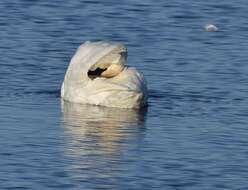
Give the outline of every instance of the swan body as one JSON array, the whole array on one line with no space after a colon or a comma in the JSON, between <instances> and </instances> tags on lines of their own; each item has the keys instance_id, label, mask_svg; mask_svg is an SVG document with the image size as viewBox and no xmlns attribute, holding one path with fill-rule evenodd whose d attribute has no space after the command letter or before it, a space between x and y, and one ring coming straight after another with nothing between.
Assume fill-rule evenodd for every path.
<instances>
[{"instance_id":1,"label":"swan body","mask_svg":"<svg viewBox=\"0 0 248 190\"><path fill-rule=\"evenodd\" d=\"M61 89L61 98L67 101L85 104L91 104L111 107L130 108L140 108L146 105L147 101L147 89L145 80L142 74L137 71L134 67L125 66L127 55L127 50L122 44L118 43L96 42L86 42L80 46L71 60L67 70L65 76Z\"/></svg>"}]
</instances>

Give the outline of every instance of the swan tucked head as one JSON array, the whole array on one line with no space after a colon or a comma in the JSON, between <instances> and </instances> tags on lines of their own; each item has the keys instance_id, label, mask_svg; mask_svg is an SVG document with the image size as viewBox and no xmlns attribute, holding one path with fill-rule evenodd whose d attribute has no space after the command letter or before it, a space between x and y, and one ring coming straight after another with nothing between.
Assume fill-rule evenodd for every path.
<instances>
[{"instance_id":1,"label":"swan tucked head","mask_svg":"<svg viewBox=\"0 0 248 190\"><path fill-rule=\"evenodd\" d=\"M85 42L84 44L80 45L75 54L71 60L65 75L64 81L61 88L61 97L65 100L78 103L99 105L111 107L134 108L139 108L146 105L147 101L147 91L145 79L142 74L137 71L134 67L125 66L127 57L127 50L124 45L119 43L105 42Z\"/></svg>"},{"instance_id":2,"label":"swan tucked head","mask_svg":"<svg viewBox=\"0 0 248 190\"><path fill-rule=\"evenodd\" d=\"M127 57L127 51L125 47L121 44L117 44L115 48L106 55L99 59L95 64L91 66L88 72L88 74L89 78L93 79L97 77L101 77L110 78L115 76L119 74L124 69Z\"/></svg>"}]
</instances>

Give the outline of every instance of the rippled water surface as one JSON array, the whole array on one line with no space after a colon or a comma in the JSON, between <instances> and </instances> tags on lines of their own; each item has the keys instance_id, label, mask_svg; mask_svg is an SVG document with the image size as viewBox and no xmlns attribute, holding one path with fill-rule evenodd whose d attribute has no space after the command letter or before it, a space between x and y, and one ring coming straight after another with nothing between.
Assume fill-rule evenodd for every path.
<instances>
[{"instance_id":1,"label":"rippled water surface","mask_svg":"<svg viewBox=\"0 0 248 190\"><path fill-rule=\"evenodd\" d=\"M248 1L244 0L208 1L139 0L113 1L115 0L97 1L90 0L84 1L41 0L37 1L19 0L1 0L0 5L0 155L0 189L169 189L196 189L248 189L248 98L248 21L247 17ZM140 111L87 106L61 102L59 92L67 66L77 47L86 40L122 41L127 47L129 52L128 63L136 67L145 75L148 82L149 94L149 108ZM219 28L219 32L209 33L203 31L203 26L208 23L216 24Z\"/></svg>"}]
</instances>

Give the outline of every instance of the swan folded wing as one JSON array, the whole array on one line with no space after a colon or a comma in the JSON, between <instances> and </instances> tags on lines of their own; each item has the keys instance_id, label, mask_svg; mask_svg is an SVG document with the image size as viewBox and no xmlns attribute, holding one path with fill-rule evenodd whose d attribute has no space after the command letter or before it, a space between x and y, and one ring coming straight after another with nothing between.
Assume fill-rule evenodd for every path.
<instances>
[{"instance_id":1,"label":"swan folded wing","mask_svg":"<svg viewBox=\"0 0 248 190\"><path fill-rule=\"evenodd\" d=\"M137 71L134 67L126 67L119 75L114 78L111 78L107 81L110 83L116 83L116 84L124 86L133 91L146 91L146 82L142 74Z\"/></svg>"},{"instance_id":2,"label":"swan folded wing","mask_svg":"<svg viewBox=\"0 0 248 190\"><path fill-rule=\"evenodd\" d=\"M111 105L111 107L134 108L138 108L146 105L147 99L147 94L146 83L142 75L135 68L131 67L127 67L117 76L113 78L106 78L108 79L100 78L92 82L95 84L91 86L97 87L91 93L88 97L89 97L88 101L92 102L92 104L108 106Z\"/></svg>"}]
</instances>

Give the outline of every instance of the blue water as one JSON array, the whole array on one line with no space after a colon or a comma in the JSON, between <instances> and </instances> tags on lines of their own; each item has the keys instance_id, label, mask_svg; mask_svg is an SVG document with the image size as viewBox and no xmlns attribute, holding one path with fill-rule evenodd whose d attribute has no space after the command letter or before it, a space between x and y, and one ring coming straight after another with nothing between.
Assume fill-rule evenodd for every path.
<instances>
[{"instance_id":1,"label":"blue water","mask_svg":"<svg viewBox=\"0 0 248 190\"><path fill-rule=\"evenodd\" d=\"M247 17L248 7L248 0L205 1L181 0L157 0L95 1L91 0L83 1L42 0L38 1L18 0L1 0L0 7L0 189L121 189L125 190L136 189L196 190L231 189L244 190L248 189L248 74L248 21ZM149 108L139 111L79 105L61 102L59 95L60 86L70 59L79 45L86 40L122 41L127 47L129 52L128 63L142 72L148 81L149 95ZM203 27L209 23L217 25L220 31L212 33L204 32Z\"/></svg>"}]
</instances>

